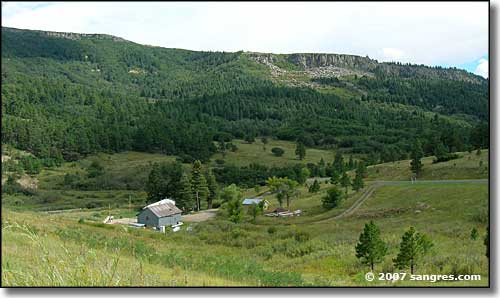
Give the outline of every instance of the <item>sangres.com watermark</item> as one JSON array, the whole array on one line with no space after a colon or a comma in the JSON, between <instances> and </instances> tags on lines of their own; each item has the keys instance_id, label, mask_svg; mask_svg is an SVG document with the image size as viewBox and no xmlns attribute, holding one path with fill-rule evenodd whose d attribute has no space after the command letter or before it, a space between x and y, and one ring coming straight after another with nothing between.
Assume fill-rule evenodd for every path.
<instances>
[{"instance_id":1,"label":"sangres.com watermark","mask_svg":"<svg viewBox=\"0 0 500 298\"><path fill-rule=\"evenodd\" d=\"M369 272L365 274L365 279L370 282L375 280L382 281L391 281L393 282L406 280L413 281L428 281L433 283L439 281L481 281L481 275L469 275L437 274L408 274L405 272L383 273L377 273Z\"/></svg>"}]
</instances>

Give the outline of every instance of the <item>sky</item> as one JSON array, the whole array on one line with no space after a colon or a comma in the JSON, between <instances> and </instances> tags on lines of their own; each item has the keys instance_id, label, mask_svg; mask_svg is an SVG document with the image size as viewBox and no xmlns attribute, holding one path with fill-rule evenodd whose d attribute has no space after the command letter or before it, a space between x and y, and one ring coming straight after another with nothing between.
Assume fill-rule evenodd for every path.
<instances>
[{"instance_id":1,"label":"sky","mask_svg":"<svg viewBox=\"0 0 500 298\"><path fill-rule=\"evenodd\" d=\"M282 53L313 52L351 54L365 56L382 61L393 61L461 68L488 78L488 2L408 2L404 3L386 2L371 3L365 2L219 2L21 2L2 2L2 26L26 29L86 33L104 33L118 36L137 43L173 48L218 51L248 51Z\"/></svg>"}]
</instances>

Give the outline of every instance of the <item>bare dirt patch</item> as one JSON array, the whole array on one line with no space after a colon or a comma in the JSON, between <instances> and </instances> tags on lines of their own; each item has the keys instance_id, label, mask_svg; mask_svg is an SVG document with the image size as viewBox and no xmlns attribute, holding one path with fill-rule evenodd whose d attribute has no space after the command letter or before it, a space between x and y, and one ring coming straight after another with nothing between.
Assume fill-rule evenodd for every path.
<instances>
[{"instance_id":1,"label":"bare dirt patch","mask_svg":"<svg viewBox=\"0 0 500 298\"><path fill-rule=\"evenodd\" d=\"M185 215L182 216L182 221L191 222L200 222L205 221L212 218L216 215L218 209L211 209L207 210L204 210L196 213Z\"/></svg>"}]
</instances>

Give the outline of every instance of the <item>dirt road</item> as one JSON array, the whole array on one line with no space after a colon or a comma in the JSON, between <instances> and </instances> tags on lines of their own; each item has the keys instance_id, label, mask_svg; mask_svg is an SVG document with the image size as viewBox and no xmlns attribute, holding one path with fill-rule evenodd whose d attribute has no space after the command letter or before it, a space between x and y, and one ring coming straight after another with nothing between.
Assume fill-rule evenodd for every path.
<instances>
[{"instance_id":1,"label":"dirt road","mask_svg":"<svg viewBox=\"0 0 500 298\"><path fill-rule=\"evenodd\" d=\"M211 218L215 217L216 213L217 213L218 209L207 209L209 210L204 210L196 213L185 215L182 216L182 221L189 222L200 222L205 221Z\"/></svg>"},{"instance_id":2,"label":"dirt road","mask_svg":"<svg viewBox=\"0 0 500 298\"><path fill-rule=\"evenodd\" d=\"M345 217L355 212L373 193L378 187L386 185L398 185L437 184L463 183L488 183L488 179L471 179L469 180L423 180L414 182L408 181L376 181L365 189L363 193L350 207L340 214L336 216L326 219L315 222L317 223L322 223L327 222Z\"/></svg>"}]
</instances>

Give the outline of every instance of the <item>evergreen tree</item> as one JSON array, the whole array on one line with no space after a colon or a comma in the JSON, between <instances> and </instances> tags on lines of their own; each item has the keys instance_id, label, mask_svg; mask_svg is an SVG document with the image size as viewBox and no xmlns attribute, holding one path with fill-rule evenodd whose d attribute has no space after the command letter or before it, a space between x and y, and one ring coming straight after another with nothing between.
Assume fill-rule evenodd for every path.
<instances>
[{"instance_id":1,"label":"evergreen tree","mask_svg":"<svg viewBox=\"0 0 500 298\"><path fill-rule=\"evenodd\" d=\"M337 151L333 162L333 170L338 173L339 177L340 175L340 174L344 172L344 161L342 153L339 151Z\"/></svg>"},{"instance_id":2,"label":"evergreen tree","mask_svg":"<svg viewBox=\"0 0 500 298\"><path fill-rule=\"evenodd\" d=\"M424 155L420 141L417 139L414 144L413 147L411 155L411 171L417 176L415 177L419 177L423 166L421 162L421 159Z\"/></svg>"},{"instance_id":3,"label":"evergreen tree","mask_svg":"<svg viewBox=\"0 0 500 298\"><path fill-rule=\"evenodd\" d=\"M414 227L410 227L410 229L403 234L401 243L400 244L400 250L396 258L393 260L395 265L399 269L404 269L409 267L411 274L413 274L416 266L421 260L429 251L433 245L426 235L420 234L415 231Z\"/></svg>"},{"instance_id":4,"label":"evergreen tree","mask_svg":"<svg viewBox=\"0 0 500 298\"><path fill-rule=\"evenodd\" d=\"M359 240L355 248L356 250L356 257L361 260L362 263L370 266L372 272L374 269L374 265L381 262L387 253L387 246L385 242L381 239L380 234L380 229L375 225L373 221L368 222L370 223L365 224L363 232L359 235Z\"/></svg>"},{"instance_id":5,"label":"evergreen tree","mask_svg":"<svg viewBox=\"0 0 500 298\"><path fill-rule=\"evenodd\" d=\"M180 181L180 187L176 202L176 205L180 208L185 211L189 211L194 209L196 204L195 199L195 197L193 193L193 190L190 179L186 173L183 173L183 174Z\"/></svg>"},{"instance_id":6,"label":"evergreen tree","mask_svg":"<svg viewBox=\"0 0 500 298\"><path fill-rule=\"evenodd\" d=\"M264 152L266 150L266 146L268 143L268 138L266 137L262 137L261 140L263 144L263 148Z\"/></svg>"},{"instance_id":7,"label":"evergreen tree","mask_svg":"<svg viewBox=\"0 0 500 298\"><path fill-rule=\"evenodd\" d=\"M207 208L210 209L212 208L213 199L214 201L217 197L218 193L218 185L215 176L210 168L209 168L206 173L206 178L207 184L209 191L207 198Z\"/></svg>"},{"instance_id":8,"label":"evergreen tree","mask_svg":"<svg viewBox=\"0 0 500 298\"><path fill-rule=\"evenodd\" d=\"M367 176L367 167L365 162L361 161L356 165L356 168L362 178L366 178Z\"/></svg>"},{"instance_id":9,"label":"evergreen tree","mask_svg":"<svg viewBox=\"0 0 500 298\"><path fill-rule=\"evenodd\" d=\"M340 182L341 186L345 188L345 193L347 196L348 190L348 188L351 184L351 180L347 172L344 172L341 178L340 177Z\"/></svg>"},{"instance_id":10,"label":"evergreen tree","mask_svg":"<svg viewBox=\"0 0 500 298\"><path fill-rule=\"evenodd\" d=\"M305 158L306 154L306 149L303 143L299 142L296 144L296 148L295 153L300 160L303 160Z\"/></svg>"},{"instance_id":11,"label":"evergreen tree","mask_svg":"<svg viewBox=\"0 0 500 298\"><path fill-rule=\"evenodd\" d=\"M323 207L327 209L331 209L337 207L343 199L343 195L341 191L335 186L334 187L328 190L326 196L323 197L322 200Z\"/></svg>"},{"instance_id":12,"label":"evergreen tree","mask_svg":"<svg viewBox=\"0 0 500 298\"><path fill-rule=\"evenodd\" d=\"M297 178L297 182L302 185L306 182L310 175L310 171L307 167L303 167L300 171L300 172Z\"/></svg>"},{"instance_id":13,"label":"evergreen tree","mask_svg":"<svg viewBox=\"0 0 500 298\"><path fill-rule=\"evenodd\" d=\"M249 134L245 135L244 140L248 143L250 144L255 142L255 135L252 133L247 133Z\"/></svg>"},{"instance_id":14,"label":"evergreen tree","mask_svg":"<svg viewBox=\"0 0 500 298\"><path fill-rule=\"evenodd\" d=\"M311 193L315 193L319 191L320 190L320 186L319 182L315 179L313 183L309 188L308 191Z\"/></svg>"},{"instance_id":15,"label":"evergreen tree","mask_svg":"<svg viewBox=\"0 0 500 298\"><path fill-rule=\"evenodd\" d=\"M334 170L331 174L330 183L335 185L339 183L340 181L340 177L341 179L339 172L335 171Z\"/></svg>"},{"instance_id":16,"label":"evergreen tree","mask_svg":"<svg viewBox=\"0 0 500 298\"><path fill-rule=\"evenodd\" d=\"M354 166L354 162L353 157L354 156L350 155L348 163L348 169L351 170L355 168Z\"/></svg>"},{"instance_id":17,"label":"evergreen tree","mask_svg":"<svg viewBox=\"0 0 500 298\"><path fill-rule=\"evenodd\" d=\"M364 187L364 183L362 174L363 172L363 163L359 163L358 166L358 168L356 170L355 177L352 183L353 190L358 191Z\"/></svg>"},{"instance_id":18,"label":"evergreen tree","mask_svg":"<svg viewBox=\"0 0 500 298\"><path fill-rule=\"evenodd\" d=\"M209 191L206 179L202 172L202 163L198 160L193 163L191 175L191 183L195 197L196 201L196 209L199 211L201 208L201 200L207 200L209 193Z\"/></svg>"}]
</instances>

